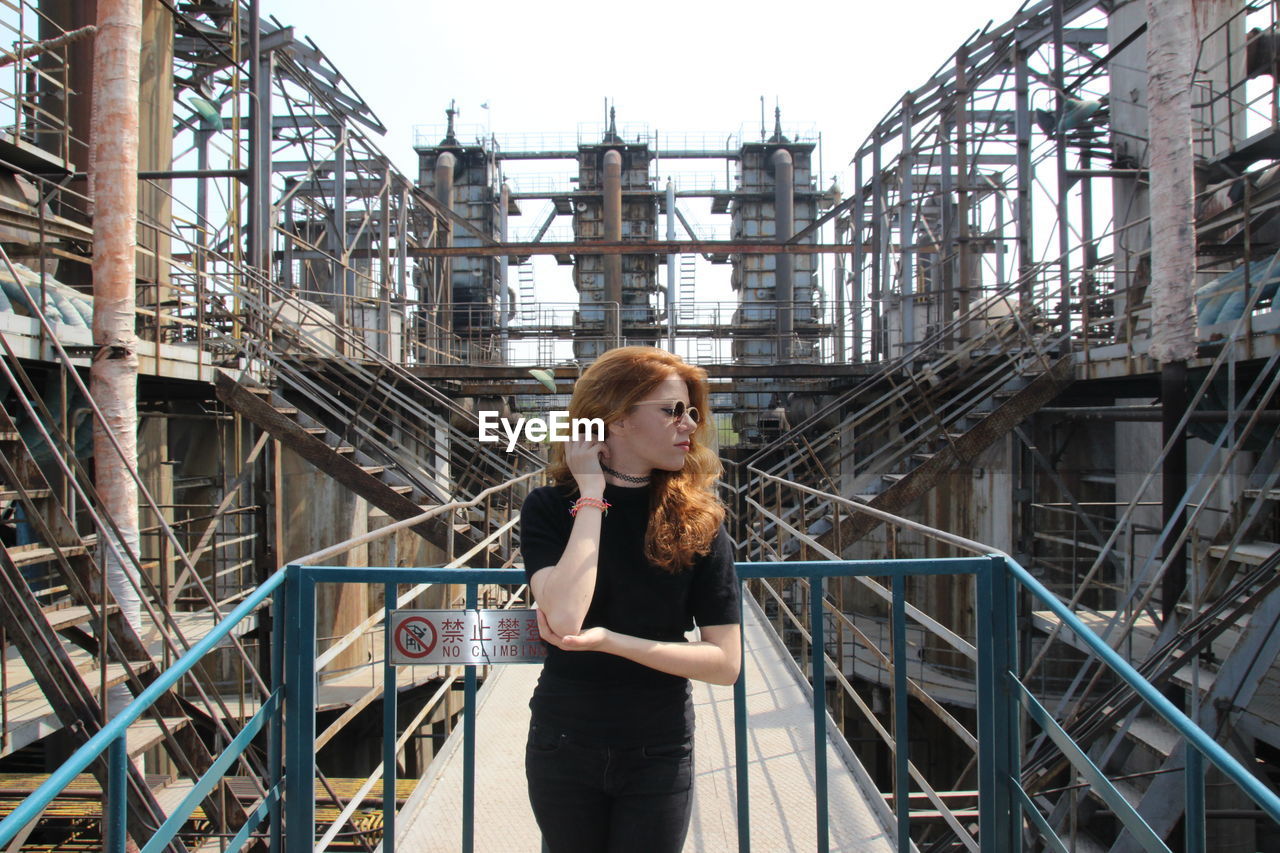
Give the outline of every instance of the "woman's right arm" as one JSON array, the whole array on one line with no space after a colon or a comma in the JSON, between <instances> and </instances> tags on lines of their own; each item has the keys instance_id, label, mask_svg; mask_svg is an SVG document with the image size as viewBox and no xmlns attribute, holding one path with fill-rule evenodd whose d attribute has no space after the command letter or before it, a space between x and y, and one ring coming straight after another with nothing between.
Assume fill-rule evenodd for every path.
<instances>
[{"instance_id":1,"label":"woman's right arm","mask_svg":"<svg viewBox=\"0 0 1280 853\"><path fill-rule=\"evenodd\" d=\"M561 558L556 564L536 571L529 580L533 597L552 630L562 636L578 634L591 604L595 586L603 513L598 507L583 504L575 517L569 538ZM600 452L606 452L604 442L571 442L566 449L566 461L578 485L580 497L602 499L605 485L603 472L600 468Z\"/></svg>"}]
</instances>

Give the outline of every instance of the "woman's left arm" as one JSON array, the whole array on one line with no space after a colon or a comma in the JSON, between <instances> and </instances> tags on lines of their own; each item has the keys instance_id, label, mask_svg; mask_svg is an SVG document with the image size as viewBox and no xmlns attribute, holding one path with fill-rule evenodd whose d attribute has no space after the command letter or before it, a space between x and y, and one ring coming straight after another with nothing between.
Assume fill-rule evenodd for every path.
<instances>
[{"instance_id":1,"label":"woman's left arm","mask_svg":"<svg viewBox=\"0 0 1280 853\"><path fill-rule=\"evenodd\" d=\"M597 651L616 655L668 674L723 685L734 684L739 676L741 661L741 647L740 630L737 624L700 626L701 639L696 642L661 642L619 633L602 627L592 627L576 635L560 636L550 631L542 614L538 611L539 625L543 639L566 651Z\"/></svg>"}]
</instances>

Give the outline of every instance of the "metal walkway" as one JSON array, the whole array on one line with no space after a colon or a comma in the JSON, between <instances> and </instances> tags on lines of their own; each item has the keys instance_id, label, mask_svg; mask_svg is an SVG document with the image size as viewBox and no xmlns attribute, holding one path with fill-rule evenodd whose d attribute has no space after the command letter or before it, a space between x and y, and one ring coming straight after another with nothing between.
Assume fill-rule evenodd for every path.
<instances>
[{"instance_id":1,"label":"metal walkway","mask_svg":"<svg viewBox=\"0 0 1280 853\"><path fill-rule=\"evenodd\" d=\"M745 666L749 719L751 843L754 850L811 852L816 846L813 716L809 688L750 597L745 606ZM540 837L527 800L522 758L529 716L528 701L540 670L537 666L515 665L495 668L480 692L477 722L475 851L484 853L539 853ZM693 683L697 718L695 749L695 803L686 852L713 853L737 849L733 703L732 688ZM400 853L452 853L462 847L462 730L459 726L399 814L395 849ZM882 796L843 741L827 741L831 851L894 851L893 818Z\"/></svg>"}]
</instances>

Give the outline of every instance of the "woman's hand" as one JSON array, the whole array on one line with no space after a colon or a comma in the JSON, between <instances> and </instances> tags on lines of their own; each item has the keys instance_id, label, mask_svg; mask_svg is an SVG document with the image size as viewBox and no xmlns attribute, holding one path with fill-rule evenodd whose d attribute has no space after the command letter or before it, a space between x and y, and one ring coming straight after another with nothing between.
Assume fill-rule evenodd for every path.
<instances>
[{"instance_id":1,"label":"woman's hand","mask_svg":"<svg viewBox=\"0 0 1280 853\"><path fill-rule=\"evenodd\" d=\"M609 451L605 441L570 441L565 450L565 461L578 486L579 493L583 496L598 497L603 495L605 479L601 464L602 459L609 459Z\"/></svg>"}]
</instances>

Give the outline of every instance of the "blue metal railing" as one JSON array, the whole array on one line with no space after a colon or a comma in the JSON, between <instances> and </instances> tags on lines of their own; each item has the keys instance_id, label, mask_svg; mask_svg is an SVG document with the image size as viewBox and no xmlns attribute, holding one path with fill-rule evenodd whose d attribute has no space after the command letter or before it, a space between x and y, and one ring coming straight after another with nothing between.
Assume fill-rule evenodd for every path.
<instances>
[{"instance_id":1,"label":"blue metal railing","mask_svg":"<svg viewBox=\"0 0 1280 853\"><path fill-rule=\"evenodd\" d=\"M789 577L810 583L811 622L810 666L814 685L815 815L819 851L830 848L826 756L827 739L825 611L827 579L853 577L891 577L893 648L906 650L905 581L910 576L972 576L977 640L978 848L985 852L1020 850L1024 827L1037 833L1048 849L1066 852L1070 845L1058 836L1022 785L1020 713L1024 708L1147 851L1168 851L1167 846L1018 679L1016 658L1017 591L1023 588L1052 611L1153 710L1177 729L1186 740L1186 849L1192 853L1204 851L1204 757L1244 791L1273 820L1280 824L1280 799L1160 693L1021 566L1002 555L947 559L739 563L740 580ZM126 728L268 596L273 596L273 676L270 697L143 849L148 853L166 848L196 806L264 727L268 733L268 793L226 848L239 851L254 833L266 832L272 850L309 851L315 846L316 587L322 583L384 584L389 609L399 584L437 583L466 585L466 607L475 608L480 585L524 583L519 569L440 569L289 566L270 578L61 767L0 824L0 845L8 844L79 773L109 752L110 782L107 793L108 852L124 850ZM475 666L467 666L464 684L462 850L473 850L477 679ZM739 851L751 850L745 678L734 686ZM395 849L396 702L384 702L383 851ZM897 850L910 850L909 750L894 749L894 808ZM893 654L894 743L909 745L906 654ZM395 669L384 659L384 696L396 695Z\"/></svg>"},{"instance_id":2,"label":"blue metal railing","mask_svg":"<svg viewBox=\"0 0 1280 853\"><path fill-rule=\"evenodd\" d=\"M127 729L241 622L271 595L278 614L286 572L278 572L263 583L94 735L0 823L0 847L8 844L30 821L37 820L48 805L81 773L107 752L108 783L104 807L104 849L109 853L125 853L127 789ZM279 803L283 793L280 754L284 692L278 656L282 653L283 626L278 619L274 624L272 690L259 709L141 849L143 853L165 850L189 817L264 727L268 729L268 776L265 798L229 844L228 849L239 850L264 819L271 819L273 843L280 840Z\"/></svg>"}]
</instances>

